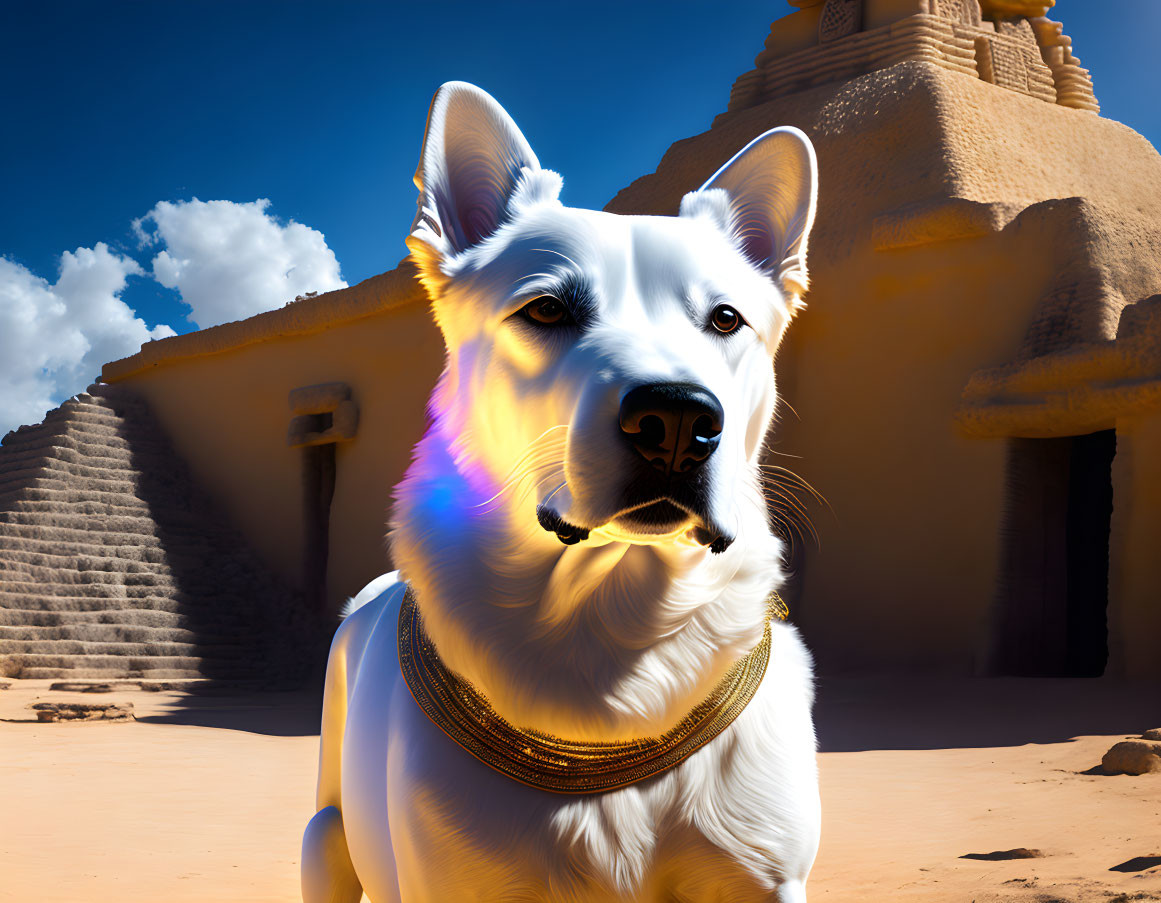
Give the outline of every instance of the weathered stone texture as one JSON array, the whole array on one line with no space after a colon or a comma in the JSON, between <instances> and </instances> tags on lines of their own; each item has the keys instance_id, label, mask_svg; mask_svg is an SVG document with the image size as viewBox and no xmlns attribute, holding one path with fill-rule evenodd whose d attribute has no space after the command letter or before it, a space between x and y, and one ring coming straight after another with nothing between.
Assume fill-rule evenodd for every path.
<instances>
[{"instance_id":1,"label":"weathered stone texture","mask_svg":"<svg viewBox=\"0 0 1161 903\"><path fill-rule=\"evenodd\" d=\"M794 3L800 10L773 23L765 48L755 59L755 69L737 78L727 107L731 113L832 81L844 80L908 60L925 61L980 78L989 83L1051 103L1091 111L1099 110L1088 74L1071 53L1071 40L1062 34L1062 26L1039 14L1003 12L993 5L987 5L988 19L983 17L979 0L827 0L826 4Z\"/></svg>"},{"instance_id":2,"label":"weathered stone texture","mask_svg":"<svg viewBox=\"0 0 1161 903\"><path fill-rule=\"evenodd\" d=\"M1126 740L1115 744L1104 756L1101 763L1104 771L1110 774L1142 775L1161 772L1161 742L1146 740Z\"/></svg>"}]
</instances>

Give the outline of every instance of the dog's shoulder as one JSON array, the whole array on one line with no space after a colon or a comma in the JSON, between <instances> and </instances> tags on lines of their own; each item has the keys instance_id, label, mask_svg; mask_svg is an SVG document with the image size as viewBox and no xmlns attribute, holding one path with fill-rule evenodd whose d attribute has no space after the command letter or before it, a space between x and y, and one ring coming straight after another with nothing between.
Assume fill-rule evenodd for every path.
<instances>
[{"instance_id":1,"label":"dog's shoulder","mask_svg":"<svg viewBox=\"0 0 1161 903\"><path fill-rule=\"evenodd\" d=\"M354 596L347 599L340 612L340 617L346 619L369 604L378 600L389 592L399 587L405 587L405 583L400 576L400 572L396 570L382 575L372 580Z\"/></svg>"},{"instance_id":2,"label":"dog's shoulder","mask_svg":"<svg viewBox=\"0 0 1161 903\"><path fill-rule=\"evenodd\" d=\"M330 656L332 664L340 665L345 675L352 676L356 673L368 643L381 621L394 627L407 585L398 572L394 571L374 579L356 595L348 600L343 610L343 620L332 639Z\"/></svg>"},{"instance_id":3,"label":"dog's shoulder","mask_svg":"<svg viewBox=\"0 0 1161 903\"><path fill-rule=\"evenodd\" d=\"M395 624L407 585L395 571L374 580L348 603L347 613L331 641L325 681L321 727L320 761L317 799L319 810L331 805L341 808L341 765L347 716L359 671L370 645L381 642L376 637L381 622L390 628L391 637L382 640L393 642Z\"/></svg>"}]
</instances>

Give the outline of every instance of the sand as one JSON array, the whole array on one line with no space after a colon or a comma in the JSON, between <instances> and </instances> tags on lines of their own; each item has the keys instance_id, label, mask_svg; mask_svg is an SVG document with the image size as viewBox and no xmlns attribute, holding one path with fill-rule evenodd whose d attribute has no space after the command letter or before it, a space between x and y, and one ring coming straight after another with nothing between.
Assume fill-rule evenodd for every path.
<instances>
[{"instance_id":1,"label":"sand","mask_svg":"<svg viewBox=\"0 0 1161 903\"><path fill-rule=\"evenodd\" d=\"M823 844L809 886L812 901L1040 901L1161 900L1161 775L1107 776L1090 772L1111 744L1161 724L1161 686L1100 681L979 681L894 678L821 680L818 713L824 818ZM103 695L48 692L49 681L16 681L0 694L0 719L32 718L31 702L133 702L137 721L39 724L0 721L0 900L33 903L296 901L300 831L313 810L317 696L299 693L198 697L124 689ZM1001 860L960 858L1020 848L1041 852L1041 857Z\"/></svg>"}]
</instances>

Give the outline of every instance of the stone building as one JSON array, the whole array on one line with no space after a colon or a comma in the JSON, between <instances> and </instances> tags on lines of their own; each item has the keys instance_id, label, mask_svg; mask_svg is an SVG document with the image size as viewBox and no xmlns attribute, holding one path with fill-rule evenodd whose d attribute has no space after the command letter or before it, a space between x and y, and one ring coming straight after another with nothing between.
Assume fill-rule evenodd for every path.
<instances>
[{"instance_id":1,"label":"stone building","mask_svg":"<svg viewBox=\"0 0 1161 903\"><path fill-rule=\"evenodd\" d=\"M1045 3L1016 0L790 0L796 10L775 22L752 71L740 75L710 130L672 145L655 170L621 191L606 208L619 213L676 213L679 200L754 136L777 124L801 127L819 151L820 199L810 252L811 290L776 362L781 392L788 403L772 440L770 463L788 465L827 498L829 509L801 497L820 539L818 545L793 537L791 607L825 672L885 667L962 673L1161 674L1161 247L1161 156L1132 129L1100 117L1091 82ZM424 426L424 402L442 364L442 348L409 262L361 284L235 323L148 344L135 356L105 365L102 388L145 403L198 487L229 519L275 579L324 613L387 567L382 538L390 492ZM0 597L0 656L29 655L11 633L56 599L36 592L49 561L15 554L13 540L43 479L33 467L12 471L9 438L0 452L0 579L20 582ZM777 521L792 522L795 505L772 495ZM105 501L74 492L94 512Z\"/></svg>"}]
</instances>

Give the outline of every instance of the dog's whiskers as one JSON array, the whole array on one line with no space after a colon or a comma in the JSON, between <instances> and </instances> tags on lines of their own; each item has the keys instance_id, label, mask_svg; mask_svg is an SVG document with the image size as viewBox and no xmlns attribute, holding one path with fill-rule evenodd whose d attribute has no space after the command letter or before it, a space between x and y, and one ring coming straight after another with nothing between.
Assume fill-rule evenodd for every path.
<instances>
[{"instance_id":1,"label":"dog's whiskers","mask_svg":"<svg viewBox=\"0 0 1161 903\"><path fill-rule=\"evenodd\" d=\"M795 485L807 490L815 500L824 505L833 513L833 509L827 499L811 484L797 473L785 467L778 465L761 463L757 466L763 473L763 479L772 479L785 478Z\"/></svg>"},{"instance_id":2,"label":"dog's whiskers","mask_svg":"<svg viewBox=\"0 0 1161 903\"><path fill-rule=\"evenodd\" d=\"M805 544L808 533L816 546L821 548L821 540L805 504L796 495L793 487L798 486L807 489L815 499L830 508L829 503L806 481L788 469L775 465L760 465L757 474L766 499L768 512L793 551L795 535Z\"/></svg>"},{"instance_id":3,"label":"dog's whiskers","mask_svg":"<svg viewBox=\"0 0 1161 903\"><path fill-rule=\"evenodd\" d=\"M513 488L540 475L549 473L554 470L563 469L563 465L556 455L552 459L526 465L519 473L513 474L504 482L493 496L485 501L473 506L476 509L485 509L480 513L486 513L494 509L494 503Z\"/></svg>"},{"instance_id":4,"label":"dog's whiskers","mask_svg":"<svg viewBox=\"0 0 1161 903\"><path fill-rule=\"evenodd\" d=\"M473 507L483 513L492 510L493 503L515 486L528 479L562 466L563 451L567 440L567 435L562 436L552 435L559 431L568 429L568 424L557 424L545 430L529 444L525 451L517 460L494 495Z\"/></svg>"},{"instance_id":5,"label":"dog's whiskers","mask_svg":"<svg viewBox=\"0 0 1161 903\"><path fill-rule=\"evenodd\" d=\"M563 481L547 496L542 504L546 504L551 501L552 498L563 489L564 489L567 484L567 480Z\"/></svg>"}]
</instances>

